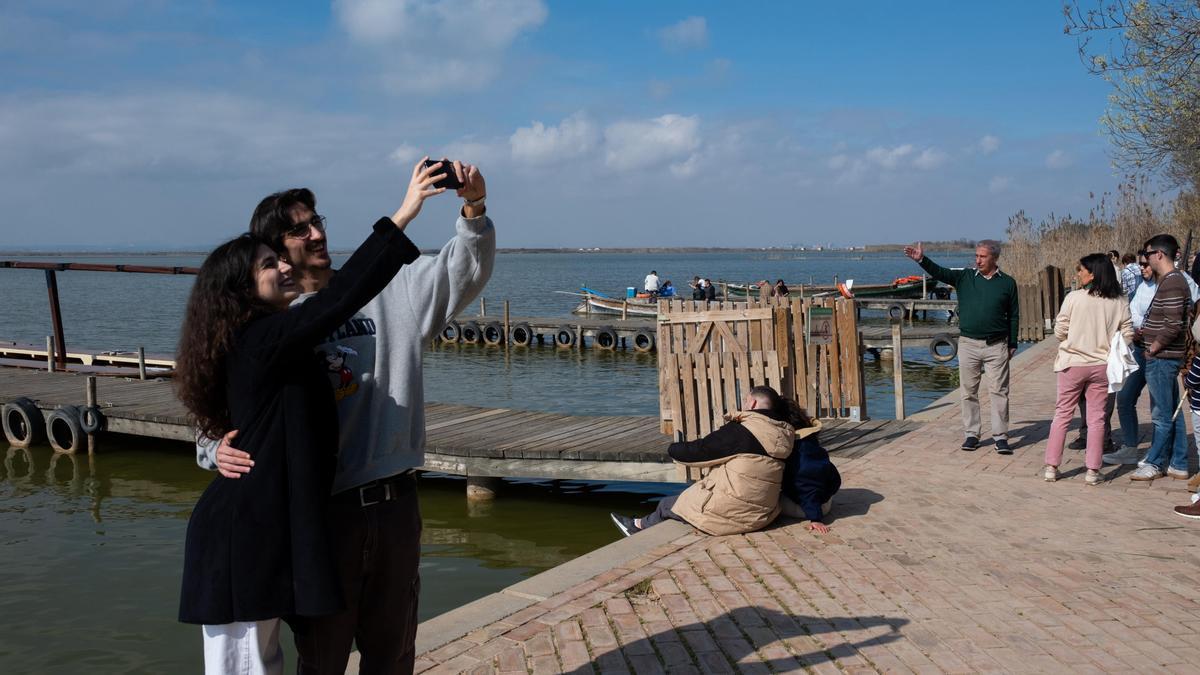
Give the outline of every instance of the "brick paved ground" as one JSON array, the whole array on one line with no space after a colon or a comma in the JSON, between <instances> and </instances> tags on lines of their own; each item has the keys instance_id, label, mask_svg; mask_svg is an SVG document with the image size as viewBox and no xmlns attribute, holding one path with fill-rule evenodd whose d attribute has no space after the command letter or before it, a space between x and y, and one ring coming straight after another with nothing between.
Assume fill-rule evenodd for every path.
<instances>
[{"instance_id":1,"label":"brick paved ground","mask_svg":"<svg viewBox=\"0 0 1200 675\"><path fill-rule=\"evenodd\" d=\"M938 405L921 416L928 425L863 458L840 463L845 485L835 501L831 534L818 537L792 521L746 536L710 537L689 534L574 588L418 657L417 672L625 672L644 673L813 671L818 672L1197 672L1200 662L1200 524L1173 515L1170 506L1187 502L1183 482L1165 479L1149 484L1128 481L1128 467L1104 469L1107 480L1097 488L1083 485L1082 452L1066 451L1063 480L1047 485L1039 476L1054 396L1053 340L1020 355L1013 378L1014 457L1001 457L987 448L975 453L962 452L957 405Z\"/></svg>"}]
</instances>

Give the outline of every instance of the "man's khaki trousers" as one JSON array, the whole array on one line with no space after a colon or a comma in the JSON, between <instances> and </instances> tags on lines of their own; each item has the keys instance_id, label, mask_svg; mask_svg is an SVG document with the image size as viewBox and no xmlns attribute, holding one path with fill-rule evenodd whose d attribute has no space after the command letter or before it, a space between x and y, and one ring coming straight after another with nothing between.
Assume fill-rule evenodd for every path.
<instances>
[{"instance_id":1,"label":"man's khaki trousers","mask_svg":"<svg viewBox=\"0 0 1200 675\"><path fill-rule=\"evenodd\" d=\"M982 373L987 372L991 407L991 434L994 439L1006 439L1009 419L1009 348L1006 340L1000 340L990 345L983 340L960 336L958 343L962 416L965 436L982 437L979 400L978 396Z\"/></svg>"}]
</instances>

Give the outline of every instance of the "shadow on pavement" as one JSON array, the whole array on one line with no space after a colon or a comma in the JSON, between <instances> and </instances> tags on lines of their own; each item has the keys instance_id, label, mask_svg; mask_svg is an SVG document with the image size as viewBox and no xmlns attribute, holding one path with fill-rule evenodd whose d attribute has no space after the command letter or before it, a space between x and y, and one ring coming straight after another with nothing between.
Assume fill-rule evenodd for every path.
<instances>
[{"instance_id":1,"label":"shadow on pavement","mask_svg":"<svg viewBox=\"0 0 1200 675\"><path fill-rule=\"evenodd\" d=\"M740 672L735 664L752 662L764 665L773 672L794 671L798 666L809 668L853 655L862 648L892 642L902 637L900 628L909 622L907 618L876 616L846 617L820 617L792 615L761 607L741 607L712 619L661 631L598 655L591 663L569 672L577 673L598 671L675 672L693 664L705 672ZM632 603L658 603L660 598L649 596L628 596ZM876 634L858 641L846 640L844 632ZM760 649L768 649L777 656L765 658ZM782 642L792 638L803 638L786 646Z\"/></svg>"}]
</instances>

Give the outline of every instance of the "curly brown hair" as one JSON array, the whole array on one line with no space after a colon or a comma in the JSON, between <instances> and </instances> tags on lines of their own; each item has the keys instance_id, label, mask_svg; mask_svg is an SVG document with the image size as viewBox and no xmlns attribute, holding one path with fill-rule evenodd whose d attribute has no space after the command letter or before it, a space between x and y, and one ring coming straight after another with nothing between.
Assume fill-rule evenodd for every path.
<instances>
[{"instance_id":1,"label":"curly brown hair","mask_svg":"<svg viewBox=\"0 0 1200 675\"><path fill-rule=\"evenodd\" d=\"M226 357L233 346L236 331L253 319L276 310L257 296L255 281L255 262L259 246L268 243L248 233L220 245L209 254L200 268L189 297L179 343L174 381L178 397L188 409L192 423L207 437L215 439L229 431L232 425L227 396Z\"/></svg>"}]
</instances>

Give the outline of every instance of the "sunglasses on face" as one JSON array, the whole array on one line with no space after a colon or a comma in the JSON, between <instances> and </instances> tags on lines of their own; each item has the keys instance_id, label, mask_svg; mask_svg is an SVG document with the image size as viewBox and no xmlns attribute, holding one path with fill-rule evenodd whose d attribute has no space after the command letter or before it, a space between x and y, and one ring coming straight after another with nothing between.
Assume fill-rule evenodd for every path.
<instances>
[{"instance_id":1,"label":"sunglasses on face","mask_svg":"<svg viewBox=\"0 0 1200 675\"><path fill-rule=\"evenodd\" d=\"M1140 261L1139 260L1138 265L1142 267L1149 267L1149 262L1145 261Z\"/></svg>"},{"instance_id":2,"label":"sunglasses on face","mask_svg":"<svg viewBox=\"0 0 1200 675\"><path fill-rule=\"evenodd\" d=\"M307 239L311 236L312 228L314 228L319 232L324 233L326 229L326 217L314 214L313 217L306 221L302 221L293 225L284 232L286 236L303 239Z\"/></svg>"}]
</instances>

